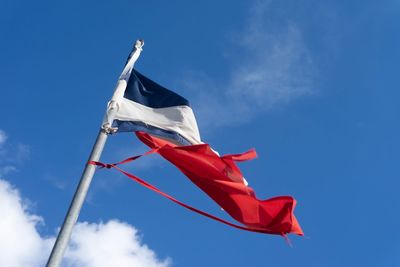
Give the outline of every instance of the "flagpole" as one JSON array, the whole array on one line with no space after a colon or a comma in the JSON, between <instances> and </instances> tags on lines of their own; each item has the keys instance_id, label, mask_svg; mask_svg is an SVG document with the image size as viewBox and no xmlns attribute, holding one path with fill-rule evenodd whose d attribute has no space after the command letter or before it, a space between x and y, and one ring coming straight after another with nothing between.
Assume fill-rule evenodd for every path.
<instances>
[{"instance_id":1,"label":"flagpole","mask_svg":"<svg viewBox=\"0 0 400 267\"><path fill-rule=\"evenodd\" d=\"M55 243L48 260L46 267L59 267L71 236L72 230L78 218L82 206L88 191L92 179L95 172L95 166L86 163L82 176L67 213ZM140 55L144 44L143 40L137 40L124 68L119 78L113 95L108 105L106 113L101 127L90 155L88 161L98 161L100 157L109 134L113 133L117 130L111 126L118 109L120 101L124 94L134 64Z\"/></svg>"}]
</instances>

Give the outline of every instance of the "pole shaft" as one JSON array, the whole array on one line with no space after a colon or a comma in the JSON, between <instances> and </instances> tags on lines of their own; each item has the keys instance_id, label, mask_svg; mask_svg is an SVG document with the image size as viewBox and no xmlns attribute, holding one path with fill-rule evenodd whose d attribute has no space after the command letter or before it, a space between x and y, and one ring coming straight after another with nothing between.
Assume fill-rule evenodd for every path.
<instances>
[{"instance_id":1,"label":"pole shaft","mask_svg":"<svg viewBox=\"0 0 400 267\"><path fill-rule=\"evenodd\" d=\"M70 206L62 227L60 231L46 266L49 267L58 267L60 264L69 241L72 231L73 227L77 220L82 206L86 196L92 179L95 172L95 166L86 163L81 179ZM98 161L99 159L107 139L107 135L104 130L100 130L93 148L88 161Z\"/></svg>"},{"instance_id":2,"label":"pole shaft","mask_svg":"<svg viewBox=\"0 0 400 267\"><path fill-rule=\"evenodd\" d=\"M66 249L71 236L73 227L77 221L80 211L87 194L91 182L96 169L94 165L86 163L82 176L67 213L62 226L47 263L45 267L59 267ZM129 58L119 79L113 96L108 107L102 127L100 129L88 161L99 161L102 152L106 142L109 133L112 128L112 122L118 109L118 104L122 97L127 85L128 80L134 64L138 58L144 44L143 40L136 41L134 49L131 53Z\"/></svg>"}]
</instances>

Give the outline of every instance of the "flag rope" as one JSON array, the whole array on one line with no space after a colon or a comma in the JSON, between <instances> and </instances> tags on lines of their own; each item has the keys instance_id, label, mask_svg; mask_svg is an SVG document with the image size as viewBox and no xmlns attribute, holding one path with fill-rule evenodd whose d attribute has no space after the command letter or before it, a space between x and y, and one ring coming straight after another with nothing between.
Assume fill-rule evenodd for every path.
<instances>
[{"instance_id":1,"label":"flag rope","mask_svg":"<svg viewBox=\"0 0 400 267\"><path fill-rule=\"evenodd\" d=\"M113 168L117 170L141 185L159 194L173 202L187 209L209 218L237 229L253 232L268 234L276 234L275 232L269 231L265 229L243 226L235 224L206 212L193 207L180 201L166 193L162 191L155 186L132 174L127 172L117 166L119 165L131 162L141 157L157 152L159 148L154 148L143 154L131 157L117 163L109 164L96 161L89 161L88 164L95 165L101 168L105 168L109 169ZM284 237L290 246L290 242L285 232L279 234Z\"/></svg>"}]
</instances>

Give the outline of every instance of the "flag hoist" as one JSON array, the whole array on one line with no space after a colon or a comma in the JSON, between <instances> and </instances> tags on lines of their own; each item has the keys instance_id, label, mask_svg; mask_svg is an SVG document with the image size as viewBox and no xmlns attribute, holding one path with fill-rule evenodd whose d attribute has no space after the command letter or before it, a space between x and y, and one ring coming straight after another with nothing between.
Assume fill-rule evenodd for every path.
<instances>
[{"instance_id":1,"label":"flag hoist","mask_svg":"<svg viewBox=\"0 0 400 267\"><path fill-rule=\"evenodd\" d=\"M73 227L77 221L80 211L88 191L92 179L95 172L95 166L87 163L82 174L79 184L71 202L70 206L49 258L46 267L59 267L71 236ZM117 112L131 74L133 70L133 66L140 55L144 42L143 40L137 40L121 74L119 78L113 95L108 105L105 117L90 155L88 162L99 160L109 133L115 133L116 129L112 127L112 123Z\"/></svg>"}]
</instances>

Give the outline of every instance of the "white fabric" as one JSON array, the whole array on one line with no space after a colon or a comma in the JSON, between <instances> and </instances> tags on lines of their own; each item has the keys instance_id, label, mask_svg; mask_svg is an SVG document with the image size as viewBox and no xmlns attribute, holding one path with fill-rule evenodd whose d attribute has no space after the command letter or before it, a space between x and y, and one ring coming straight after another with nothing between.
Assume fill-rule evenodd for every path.
<instances>
[{"instance_id":1,"label":"white fabric","mask_svg":"<svg viewBox=\"0 0 400 267\"><path fill-rule=\"evenodd\" d=\"M139 121L152 126L162 129L175 132L179 134L193 144L197 144L202 143L201 140L195 117L191 108L187 106L176 106L164 108L151 108L125 98L123 98L119 105L119 110L114 118L123 121Z\"/></svg>"}]
</instances>

